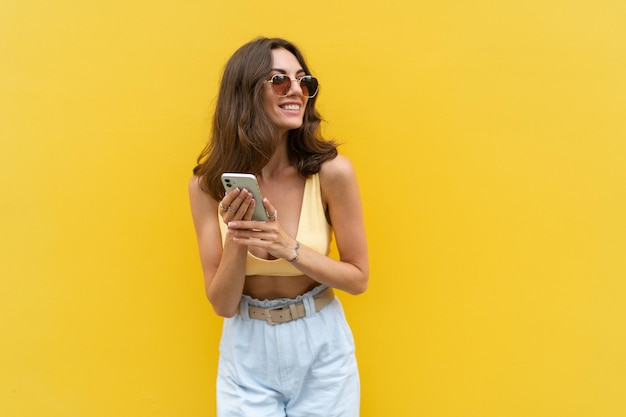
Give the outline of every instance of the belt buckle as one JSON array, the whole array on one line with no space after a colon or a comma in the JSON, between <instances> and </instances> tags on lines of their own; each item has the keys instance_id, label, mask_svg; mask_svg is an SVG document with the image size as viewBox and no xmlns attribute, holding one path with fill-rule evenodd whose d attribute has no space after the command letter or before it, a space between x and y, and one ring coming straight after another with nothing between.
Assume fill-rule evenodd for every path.
<instances>
[{"instance_id":1,"label":"belt buckle","mask_svg":"<svg viewBox=\"0 0 626 417\"><path fill-rule=\"evenodd\" d=\"M274 307L270 307L265 309L266 320L268 324L273 325L281 324L283 322L279 323L272 321L271 312L274 311L284 310L283 309L290 311L288 306L276 306Z\"/></svg>"}]
</instances>

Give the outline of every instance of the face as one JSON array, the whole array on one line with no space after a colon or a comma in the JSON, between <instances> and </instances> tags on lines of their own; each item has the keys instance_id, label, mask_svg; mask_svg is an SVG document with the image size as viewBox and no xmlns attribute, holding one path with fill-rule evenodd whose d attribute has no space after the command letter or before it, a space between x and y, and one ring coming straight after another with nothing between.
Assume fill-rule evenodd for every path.
<instances>
[{"instance_id":1,"label":"face","mask_svg":"<svg viewBox=\"0 0 626 417\"><path fill-rule=\"evenodd\" d=\"M280 48L272 50L272 70L266 79L270 79L274 74L285 74L292 80L290 89L285 97L280 97L273 92L271 83L264 83L263 96L264 108L270 118L283 133L298 128L302 125L305 108L309 98L303 94L299 83L294 80L307 75L294 55L285 49Z\"/></svg>"}]
</instances>

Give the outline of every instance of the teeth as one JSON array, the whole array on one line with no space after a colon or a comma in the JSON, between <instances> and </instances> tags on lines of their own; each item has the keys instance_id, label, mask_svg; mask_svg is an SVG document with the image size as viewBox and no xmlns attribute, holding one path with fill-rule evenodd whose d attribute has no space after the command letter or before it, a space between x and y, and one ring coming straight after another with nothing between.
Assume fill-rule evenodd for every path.
<instances>
[{"instance_id":1,"label":"teeth","mask_svg":"<svg viewBox=\"0 0 626 417\"><path fill-rule=\"evenodd\" d=\"M286 110L299 110L300 108L300 106L296 104L289 104L282 107Z\"/></svg>"}]
</instances>

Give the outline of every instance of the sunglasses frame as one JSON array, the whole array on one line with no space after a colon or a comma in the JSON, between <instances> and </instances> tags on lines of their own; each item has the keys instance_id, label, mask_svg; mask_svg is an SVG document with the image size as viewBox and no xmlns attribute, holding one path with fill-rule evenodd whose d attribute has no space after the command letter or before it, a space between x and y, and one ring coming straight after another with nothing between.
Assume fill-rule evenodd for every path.
<instances>
[{"instance_id":1,"label":"sunglasses frame","mask_svg":"<svg viewBox=\"0 0 626 417\"><path fill-rule=\"evenodd\" d=\"M305 97L312 98L316 96L319 91L319 85L320 87L319 81L316 77L309 75L305 75L301 77L293 79L289 77L285 74L274 74L269 80L265 80L264 83L268 83L271 84L271 89L273 93L279 97L287 97L290 89L291 89L291 83L295 81L299 83L301 90L302 88L302 80L306 78L312 79L317 81L317 87L315 93L312 95L305 95ZM283 77L288 80L289 80L290 84L287 90L287 94L281 95L276 92L274 88L274 79L277 77Z\"/></svg>"}]
</instances>

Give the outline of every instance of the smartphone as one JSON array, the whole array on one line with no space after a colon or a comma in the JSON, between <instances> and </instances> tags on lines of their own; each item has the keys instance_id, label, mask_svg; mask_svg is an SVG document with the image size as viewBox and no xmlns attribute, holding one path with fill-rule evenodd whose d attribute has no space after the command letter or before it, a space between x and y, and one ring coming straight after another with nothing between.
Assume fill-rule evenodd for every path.
<instances>
[{"instance_id":1,"label":"smartphone","mask_svg":"<svg viewBox=\"0 0 626 417\"><path fill-rule=\"evenodd\" d=\"M254 199L256 204L252 218L252 220L261 221L267 221L268 219L267 213L262 203L263 199L256 177L252 174L240 173L223 173L221 176L222 183L227 193L236 188L245 189L252 193Z\"/></svg>"}]
</instances>

